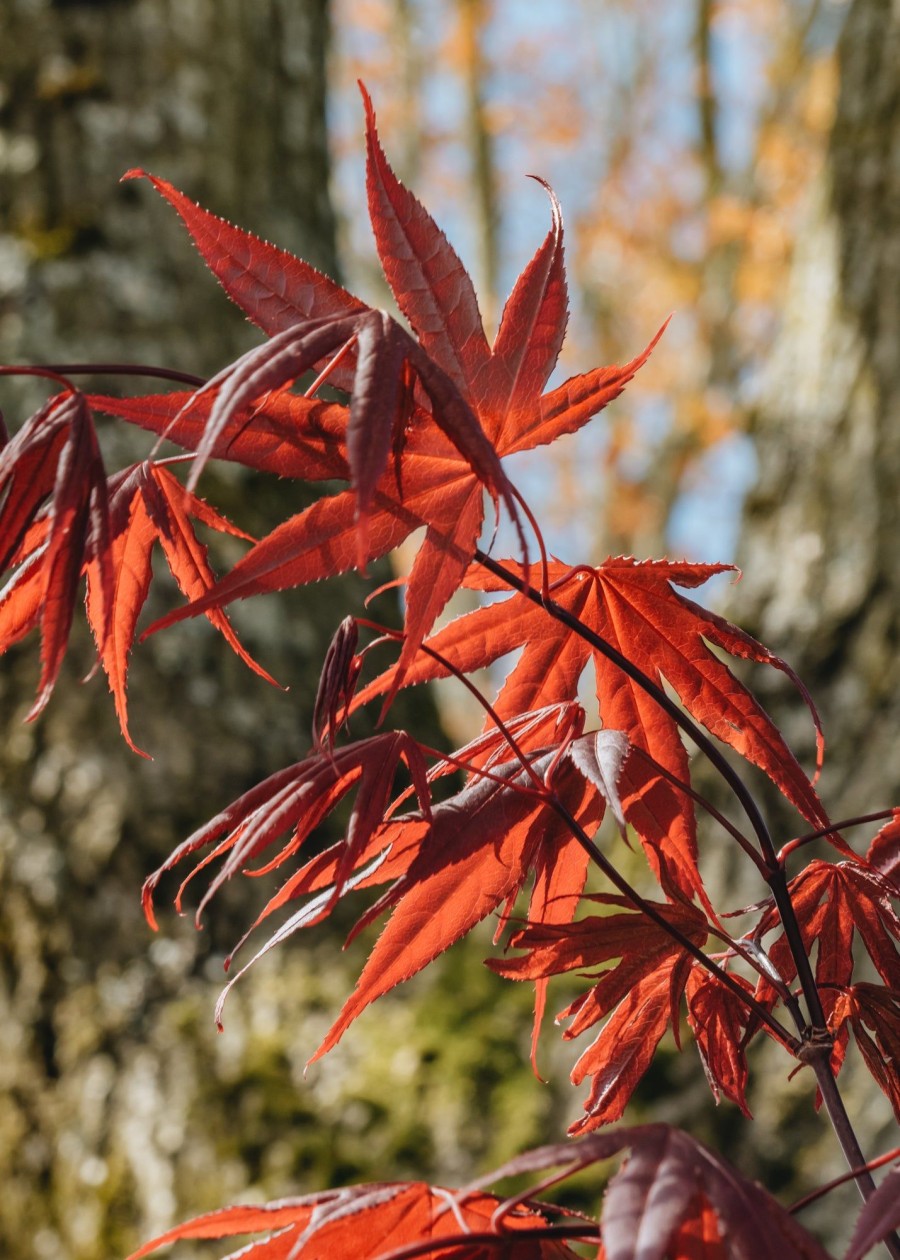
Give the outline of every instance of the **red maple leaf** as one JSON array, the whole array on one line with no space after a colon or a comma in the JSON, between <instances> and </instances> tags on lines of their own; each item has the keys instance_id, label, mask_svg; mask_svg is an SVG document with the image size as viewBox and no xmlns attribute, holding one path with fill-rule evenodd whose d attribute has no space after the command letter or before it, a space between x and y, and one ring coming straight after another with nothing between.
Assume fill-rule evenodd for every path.
<instances>
[{"instance_id":1,"label":"red maple leaf","mask_svg":"<svg viewBox=\"0 0 900 1260\"><path fill-rule=\"evenodd\" d=\"M525 1152L472 1185L476 1191L502 1178L561 1169L565 1171L532 1187L531 1194L630 1148L630 1155L610 1181L604 1196L600 1224L606 1260L723 1260L727 1257L776 1257L780 1260L830 1260L821 1245L759 1185L748 1180L711 1150L687 1134L664 1124L645 1124L592 1135L580 1142L552 1145Z\"/></svg>"},{"instance_id":2,"label":"red maple leaf","mask_svg":"<svg viewBox=\"0 0 900 1260\"><path fill-rule=\"evenodd\" d=\"M847 987L835 997L831 1007L830 1025L837 1041L846 1033L847 1025L851 1026L867 1067L877 1083L891 1103L896 1117L900 1121L900 1084L895 1067L900 1058L900 995L895 989L863 982Z\"/></svg>"},{"instance_id":3,"label":"red maple leaf","mask_svg":"<svg viewBox=\"0 0 900 1260\"><path fill-rule=\"evenodd\" d=\"M340 1190L333 1190L260 1206L240 1206L218 1210L179 1225L142 1246L128 1260L138 1260L173 1242L186 1239L221 1239L262 1232L268 1234L237 1254L252 1254L254 1260L309 1260L326 1256L331 1260L387 1259L406 1247L434 1242L434 1253L452 1260L495 1260L498 1253L512 1260L576 1260L574 1251L550 1236L546 1211L520 1203L503 1211L504 1200L493 1195L471 1193L460 1203L455 1192L417 1182L362 1185Z\"/></svg>"},{"instance_id":4,"label":"red maple leaf","mask_svg":"<svg viewBox=\"0 0 900 1260\"><path fill-rule=\"evenodd\" d=\"M140 753L129 734L126 695L128 658L134 639L138 618L146 600L152 576L151 553L156 541L162 545L171 573L189 600L210 589L215 580L207 560L207 548L195 537L191 517L213 529L253 541L198 497L186 491L167 467L146 460L116 475L109 483L109 546L105 558L113 573L108 626L103 617L101 559L92 555L87 561L87 613L114 699L123 735L131 748ZM274 684L274 680L247 654L221 610L210 610L207 616L237 654L258 674Z\"/></svg>"},{"instance_id":5,"label":"red maple leaf","mask_svg":"<svg viewBox=\"0 0 900 1260\"><path fill-rule=\"evenodd\" d=\"M301 896L312 896L281 925L229 984L235 983L256 960L300 929L322 920L349 890L387 884L386 892L361 917L353 934L389 910L391 915L368 960L356 987L313 1059L334 1046L351 1022L373 1001L423 968L491 913L505 906L498 932L531 873L534 877L527 915L531 922L561 924L572 920L583 890L589 857L567 822L549 804L541 779L553 770L553 791L579 825L591 832L600 822L607 793L576 767L576 761L539 748L528 755L528 770L519 761L498 761L489 741L479 740L470 760L465 749L432 772L432 777L460 763L474 768L468 784L451 798L429 808L423 768L414 742L401 733L387 733L337 749L321 748L249 791L181 844L145 885L145 908L153 924L152 895L162 875L186 858L208 848L193 875L218 858L226 859L200 902L198 916L222 882L241 870L260 876L292 859L315 827L351 787L358 786L356 803L346 837L293 872L269 901L250 930ZM394 769L401 757L409 764L421 805L418 812L392 817L387 803ZM557 710L520 723L533 734L557 720ZM250 871L247 866L284 835L287 839L274 858ZM546 985L539 985L538 1022Z\"/></svg>"},{"instance_id":6,"label":"red maple leaf","mask_svg":"<svg viewBox=\"0 0 900 1260\"><path fill-rule=\"evenodd\" d=\"M557 1017L572 1020L563 1037L573 1039L612 1013L594 1043L582 1054L571 1075L575 1085L592 1076L591 1094L585 1104L586 1117L571 1126L570 1133L581 1133L620 1118L638 1082L648 1068L658 1044L670 1022L678 1029L678 1008L693 959L662 925L631 909L629 902L619 896L600 895L588 899L607 905L629 908L625 913L588 917L570 924L530 925L512 937L511 946L529 951L515 959L488 960L489 967L508 978L537 980L577 969L592 968L615 959L621 960ZM699 947L706 942L708 924L702 912L683 904L650 903L663 919Z\"/></svg>"},{"instance_id":7,"label":"red maple leaf","mask_svg":"<svg viewBox=\"0 0 900 1260\"><path fill-rule=\"evenodd\" d=\"M787 885L806 954L817 951L815 977L825 1017L838 1031L832 1056L833 1070L839 1071L845 1057L847 1028L845 1019L834 1015L841 991L851 985L854 967L854 944L857 937L886 985L895 990L900 988L900 957L896 942L900 940L900 921L890 900L896 895L894 886L876 870L858 860L833 864L815 859ZM790 986L797 974L796 962L785 931L781 931L768 949L768 959L782 980ZM771 906L758 924L755 934L758 941L781 924L776 908ZM756 996L763 1003L771 1001L775 991L764 978L757 983Z\"/></svg>"},{"instance_id":8,"label":"red maple leaf","mask_svg":"<svg viewBox=\"0 0 900 1260\"><path fill-rule=\"evenodd\" d=\"M11 565L19 566L0 596L0 653L33 627L40 624L42 669L36 698L28 717L35 718L47 703L61 668L71 627L79 581L85 561L96 565L96 613L104 638L110 631L113 575L109 552L109 512L106 480L89 406L82 393L70 390L49 400L0 451L0 573Z\"/></svg>"},{"instance_id":9,"label":"red maple leaf","mask_svg":"<svg viewBox=\"0 0 900 1260\"><path fill-rule=\"evenodd\" d=\"M493 347L488 347L471 281L455 252L423 206L398 182L378 143L373 113L367 98L369 205L378 248L390 285L419 342L395 353L376 337L373 311L307 266L200 209L164 181L153 178L154 185L177 209L209 266L245 313L281 341L255 350L238 370L241 389L218 414L204 391L179 412L155 398L108 404L110 410L206 454L224 455L258 467L272 463L273 438L267 390L287 377L264 366L283 350L288 357L287 375L310 363L329 340L322 328L338 329L352 349L328 376L332 383L361 390L362 405L369 406L368 372L378 354L406 357L421 384L412 391L390 387L390 404L369 400L379 410L377 452L370 456L358 445L359 414L344 408L344 448L327 475L348 477L357 488L313 505L265 537L206 598L157 625L233 600L318 580L387 553L421 525L427 528L408 581L406 639L399 670L408 665L471 561L484 522L483 485L508 498L508 487L493 458L542 445L579 428L617 396L647 358L657 338L631 363L578 376L542 396L562 343L567 318L562 224L555 198L551 230L513 288ZM312 401L296 399L292 418L283 402L276 426L295 425L295 434L277 443L280 450L321 448ZM378 349L359 344L359 329L371 327ZM360 555L357 509L365 516L365 547ZM395 449L394 468L385 467L388 443Z\"/></svg>"},{"instance_id":10,"label":"red maple leaf","mask_svg":"<svg viewBox=\"0 0 900 1260\"><path fill-rule=\"evenodd\" d=\"M547 567L554 602L630 660L638 662L654 683L668 682L694 720L764 770L807 819L821 826L827 821L816 793L779 732L749 692L707 644L741 658L766 664L795 677L787 665L746 633L677 592L672 585L693 588L732 566L609 559L596 568L570 568L556 560ZM501 718L542 705L575 699L583 671L593 663L599 712L606 726L625 732L630 742L680 782L689 781L687 755L675 722L644 689L584 638L522 594L513 592L509 598L463 614L425 644L464 674L473 672L519 649L523 651L492 706ZM629 821L648 844L648 854L666 890L690 898L699 889L693 800L673 792L670 782L647 769L630 793L625 785L622 801ZM434 656L421 654L400 678L404 686L447 676L450 671ZM468 571L463 585L479 591L498 592L508 589L500 578L476 565ZM397 687L399 666L394 666L365 688L356 699L358 704ZM521 581L522 569L509 560L503 564Z\"/></svg>"}]
</instances>

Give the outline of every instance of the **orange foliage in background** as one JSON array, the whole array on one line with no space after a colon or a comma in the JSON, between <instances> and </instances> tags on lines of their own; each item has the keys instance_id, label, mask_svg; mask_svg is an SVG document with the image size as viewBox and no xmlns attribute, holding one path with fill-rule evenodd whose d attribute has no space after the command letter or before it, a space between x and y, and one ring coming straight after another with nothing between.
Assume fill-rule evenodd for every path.
<instances>
[{"instance_id":1,"label":"orange foliage in background","mask_svg":"<svg viewBox=\"0 0 900 1260\"><path fill-rule=\"evenodd\" d=\"M529 214L538 222L546 207L523 177L529 171L549 179L567 208L568 262L576 331L566 347L564 371L577 371L595 360L622 361L630 358L671 310L676 316L640 386L621 403L603 435L568 440L528 490L562 540L573 516L589 514L591 534L577 539L597 560L609 553L699 552L704 542L720 557L733 549L739 499L752 474L752 455L742 434L777 327L791 254L826 148L837 91L834 47L845 9L840 0L701 0L662 8L652 0L561 0L527 5L498 0L334 0L333 127L337 198L346 224L344 257L353 282L367 265L362 206L349 193L362 160L355 80L363 77L381 101L381 124L399 139L398 170L436 210L472 270L484 299L486 324L496 326L499 298L530 249ZM583 476L586 461L597 464L597 479Z\"/></svg>"}]
</instances>

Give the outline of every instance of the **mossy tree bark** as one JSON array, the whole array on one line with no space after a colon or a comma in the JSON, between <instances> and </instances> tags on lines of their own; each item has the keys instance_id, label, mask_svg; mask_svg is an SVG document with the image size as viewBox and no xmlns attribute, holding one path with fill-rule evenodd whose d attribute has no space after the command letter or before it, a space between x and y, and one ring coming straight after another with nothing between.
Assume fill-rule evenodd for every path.
<instances>
[{"instance_id":1,"label":"mossy tree bark","mask_svg":"<svg viewBox=\"0 0 900 1260\"><path fill-rule=\"evenodd\" d=\"M848 817L900 803L900 565L897 554L900 513L900 82L900 11L892 0L853 0L839 46L840 91L825 169L813 196L793 262L783 326L770 363L761 404L751 420L760 467L757 484L745 507L738 561L744 573L727 613L791 663L808 687L822 715L827 747L820 791L832 818ZM842 1170L831 1133L784 1079L773 1057L752 1105L757 1119L749 1136L758 1162L778 1162L810 1184ZM891 1113L852 1047L840 1079L842 1092L870 1156L896 1142ZM809 715L791 687L772 671L760 671L752 680L771 715L810 771L816 757ZM803 1216L836 1249L851 1220L855 1199L834 1194ZM778 844L807 828L772 792L765 803ZM754 899L761 887L753 881L734 889L735 905ZM861 852L876 826L846 833ZM734 884L736 862L726 880Z\"/></svg>"},{"instance_id":2,"label":"mossy tree bark","mask_svg":"<svg viewBox=\"0 0 900 1260\"><path fill-rule=\"evenodd\" d=\"M4 740L0 757L0 1250L10 1259L88 1260L124 1254L149 1234L255 1186L262 1193L286 1193L363 1171L370 1155L384 1159L422 1121L412 1114L378 1144L369 1131L398 1083L382 1062L378 1083L364 1063L352 1082L330 1081L330 1102L301 1094L302 1065L352 981L333 935L311 955L298 949L261 974L251 1002L236 994L225 1037L216 1040L211 1017L224 954L246 925L250 895L237 892L201 936L169 919L154 942L138 909L140 881L186 833L249 785L306 753L312 694L326 643L348 607L359 607L361 586L344 582L266 602L234 617L247 644L293 692L287 697L248 673L206 624L193 624L137 648L132 665L133 734L156 760L142 763L122 743L102 676L80 685L93 660L87 635L76 636L70 665L41 721L24 726L37 678L37 646L29 640L0 664ZM327 0L121 0L117 3L11 3L0 18L0 362L135 360L210 374L260 338L197 260L180 222L145 183L118 183L124 170L140 165L163 175L206 205L335 273L325 123ZM303 489L229 471L204 484L212 499L252 532L261 533L305 504ZM33 384L4 381L2 404L13 427L39 395ZM112 467L135 454L111 425L102 431ZM335 1136L338 1114L359 1094L355 1127L345 1142ZM434 735L435 715L420 699L419 708ZM220 568L236 557L219 551Z\"/></svg>"},{"instance_id":3,"label":"mossy tree bark","mask_svg":"<svg viewBox=\"0 0 900 1260\"><path fill-rule=\"evenodd\" d=\"M758 486L746 506L740 562L746 574L734 600L739 617L768 644L787 655L821 707L828 745L822 791L834 816L874 810L900 800L900 760L895 753L900 720L900 572L897 554L900 512L900 188L900 13L891 0L854 0L840 43L840 93L827 167L797 249L782 335L771 365L765 398L752 424L760 463ZM809 729L791 696L770 695L772 710L807 759L811 750Z\"/></svg>"}]
</instances>

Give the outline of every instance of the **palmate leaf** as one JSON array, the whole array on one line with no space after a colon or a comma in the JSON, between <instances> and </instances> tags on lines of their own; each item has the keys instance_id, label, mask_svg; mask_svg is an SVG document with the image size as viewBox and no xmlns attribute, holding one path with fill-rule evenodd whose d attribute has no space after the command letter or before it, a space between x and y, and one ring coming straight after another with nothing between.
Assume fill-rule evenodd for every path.
<instances>
[{"instance_id":1,"label":"palmate leaf","mask_svg":"<svg viewBox=\"0 0 900 1260\"><path fill-rule=\"evenodd\" d=\"M900 920L890 901L895 894L892 883L858 859L834 864L815 859L788 884L805 948L811 953L817 946L816 979L822 990L822 998L828 1014L829 993L850 983L853 970L853 943L856 933L885 984L900 990L900 956L897 944L900 939ZM796 978L796 965L784 933L780 932L768 950L770 960L783 979L790 984ZM780 926L778 913L772 906L759 922L755 934L758 939ZM771 986L761 979L756 989L761 997L766 997Z\"/></svg>"},{"instance_id":2,"label":"palmate leaf","mask_svg":"<svg viewBox=\"0 0 900 1260\"><path fill-rule=\"evenodd\" d=\"M656 682L669 682L692 717L763 770L807 819L821 826L827 819L813 787L770 719L707 643L738 657L769 665L795 677L788 666L747 634L674 590L672 586L695 587L729 566L611 558L598 567L572 569L555 560L548 568L554 602L635 662ZM520 648L523 652L493 703L499 717L576 697L582 672L592 663L600 715L607 726L624 732L632 743L682 783L689 779L687 755L675 723L646 692L582 637L521 594L512 593L509 598L460 616L426 643L461 672L470 673ZM699 889L693 802L685 796L677 797L661 777L630 796L623 790L624 813L650 847L650 857L667 891L690 898ZM422 654L402 675L402 686L447 676L449 671L435 658ZM463 583L471 589L498 593L505 589L502 580L474 565ZM397 684L396 668L386 671L359 694L357 704L394 689ZM504 563L520 579L522 571L512 562Z\"/></svg>"},{"instance_id":3,"label":"palmate leaf","mask_svg":"<svg viewBox=\"0 0 900 1260\"><path fill-rule=\"evenodd\" d=\"M852 1027L856 1040L869 1071L892 1105L896 1117L900 1121L900 1084L895 1065L900 1059L900 995L897 990L878 985L860 982L836 993L830 1004L830 1025L837 1047L845 1041L847 1028Z\"/></svg>"},{"instance_id":4,"label":"palmate leaf","mask_svg":"<svg viewBox=\"0 0 900 1260\"><path fill-rule=\"evenodd\" d=\"M12 564L20 566L0 596L0 653L38 623L41 628L41 670L37 696L28 717L35 718L48 702L65 656L83 564L90 561L96 566L96 609L104 637L111 629L112 568L109 553L109 512L106 478L89 407L83 393L73 390L57 396L31 418L0 451L0 572Z\"/></svg>"},{"instance_id":5,"label":"palmate leaf","mask_svg":"<svg viewBox=\"0 0 900 1260\"><path fill-rule=\"evenodd\" d=\"M513 517L516 511L494 457L540 445L579 428L617 396L647 358L657 338L631 363L578 376L542 397L565 333L567 307L561 215L551 193L553 225L514 287L492 350L487 344L471 283L460 261L427 211L397 180L381 149L367 98L368 193L373 226L385 273L418 341L396 352L397 326L297 262L288 266L281 252L200 210L164 181L152 181L180 213L208 264L243 310L277 338L236 365L241 392L229 394L218 413L203 392L177 418L158 400L132 399L113 411L195 449L261 466L273 444L269 389L343 339L346 346L364 329L372 348L357 344L329 376L332 383L360 389L344 414L344 464L329 475L348 477L357 489L321 503L283 524L255 548L214 592L181 616L268 591L328 577L381 556L422 525L427 528L407 585L407 637L400 664L401 674L460 581L472 556L483 524L482 486L504 497ZM297 406L291 420L297 428L283 447L318 446L314 411ZM395 389L401 359L411 365L420 384L408 414L408 391ZM368 384L378 345L393 365L374 391ZM365 517L362 540L356 529L357 509ZM388 445L395 451L394 468L385 468ZM229 368L218 383L228 389ZM364 417L377 414L374 429Z\"/></svg>"},{"instance_id":6,"label":"palmate leaf","mask_svg":"<svg viewBox=\"0 0 900 1260\"><path fill-rule=\"evenodd\" d=\"M123 735L132 750L141 753L132 740L128 725L126 687L129 654L133 645L138 618L148 596L152 576L151 553L155 543L160 542L172 574L183 593L190 599L209 589L214 581L205 546L195 537L191 517L213 529L251 541L250 536L233 525L196 496L186 491L168 468L147 460L111 478L109 489L110 523L108 560L113 572L113 586L109 601L110 616L108 628L103 619L102 582L98 557L92 556L87 563L87 614L114 700ZM266 680L278 685L246 652L221 609L206 614L239 657Z\"/></svg>"},{"instance_id":7,"label":"palmate leaf","mask_svg":"<svg viewBox=\"0 0 900 1260\"><path fill-rule=\"evenodd\" d=\"M512 1260L576 1260L576 1255L563 1242L541 1236L548 1226L547 1216L523 1204L509 1209L497 1223L493 1217L504 1201L489 1194L472 1194L458 1204L453 1192L419 1182L362 1185L264 1205L226 1208L189 1221L148 1242L128 1258L138 1260L175 1241L187 1239L222 1239L266 1231L268 1236L231 1255L256 1260L350 1260L385 1258L412 1244L434 1242L434 1254L453 1260L496 1260L498 1253Z\"/></svg>"},{"instance_id":8,"label":"palmate leaf","mask_svg":"<svg viewBox=\"0 0 900 1260\"><path fill-rule=\"evenodd\" d=\"M253 928L298 898L309 897L277 930L230 983L234 983L255 961L298 930L322 920L351 889L387 885L379 899L362 915L353 934L390 910L390 916L348 1001L313 1059L334 1046L352 1021L373 1001L423 968L490 914L505 907L500 926L531 875L535 876L527 913L533 923L564 924L572 919L583 891L589 856L535 786L557 761L554 750L529 753L530 774L517 762L491 760L489 747L479 740L484 772L475 772L464 789L431 808L415 743L401 733L387 733L337 749L323 748L252 789L181 844L145 885L145 909L154 927L153 894L164 872L205 850L193 875L221 857L223 863L200 902L198 916L222 883L240 870L260 876L292 859L315 827L350 788L357 787L357 797L346 838L293 871L264 908ZM553 769L553 791L588 834L600 823L605 803L604 794L578 770L570 758ZM408 763L420 801L419 811L390 818L388 801L393 772L400 758ZM259 866L259 856L286 836L275 857ZM437 771L468 763L463 750ZM538 1022L546 985L539 984ZM538 714L532 728L540 729L544 719Z\"/></svg>"},{"instance_id":9,"label":"palmate leaf","mask_svg":"<svg viewBox=\"0 0 900 1260\"><path fill-rule=\"evenodd\" d=\"M389 798L394 774L401 761L406 762L418 793L424 819L431 815L423 757L415 742L403 732L388 732L336 750L316 748L304 760L274 774L243 795L179 845L160 868L144 881L143 900L148 922L156 928L152 897L161 877L187 857L211 845L214 850L202 860L197 870L203 869L213 858L228 855L200 903L197 918L221 884L257 858L288 830L291 837L276 857L253 873L262 874L280 866L299 849L320 822L353 787L360 787L334 874L335 901L342 891L342 883L366 856L374 833L382 822Z\"/></svg>"},{"instance_id":10,"label":"palmate leaf","mask_svg":"<svg viewBox=\"0 0 900 1260\"><path fill-rule=\"evenodd\" d=\"M685 1133L664 1124L646 1124L594 1134L579 1142L547 1146L523 1153L472 1185L477 1192L501 1179L564 1169L564 1176L554 1178L553 1183L629 1149L629 1157L609 1183L603 1202L600 1222L605 1260L760 1260L763 1256L787 1260L829 1260L828 1254L814 1238L760 1186L748 1180L708 1148ZM530 1192L539 1194L543 1185L539 1182ZM698 1241L710 1248L698 1249Z\"/></svg>"},{"instance_id":11,"label":"palmate leaf","mask_svg":"<svg viewBox=\"0 0 900 1260\"><path fill-rule=\"evenodd\" d=\"M588 899L604 905L629 908L624 913L589 917L564 925L531 924L513 936L510 947L528 950L524 956L504 960L488 959L488 966L507 978L537 980L570 971L596 967L616 959L620 960L557 1018L572 1020L564 1036L571 1040L610 1015L595 1042L582 1054L571 1075L575 1084L592 1077L591 1093L585 1104L586 1116L571 1126L570 1132L578 1134L619 1119L634 1090L652 1060L658 1044L670 1023L678 1028L680 1000L694 960L663 927L630 908L630 903L620 896L598 895ZM706 917L697 909L682 904L651 903L661 917L699 947L707 941Z\"/></svg>"}]
</instances>

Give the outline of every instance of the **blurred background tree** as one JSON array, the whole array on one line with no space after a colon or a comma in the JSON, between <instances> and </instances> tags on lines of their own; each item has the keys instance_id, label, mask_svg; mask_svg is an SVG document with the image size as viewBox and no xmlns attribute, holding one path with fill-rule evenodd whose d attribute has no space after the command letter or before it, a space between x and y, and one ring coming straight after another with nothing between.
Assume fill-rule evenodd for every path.
<instances>
[{"instance_id":1,"label":"blurred background tree","mask_svg":"<svg viewBox=\"0 0 900 1260\"><path fill-rule=\"evenodd\" d=\"M599 562L609 552L747 561L733 613L796 666L822 704L831 751L825 791L836 812L879 807L900 796L892 734L897 728L896 410L897 406L898 20L889 0L700 0L663 7L653 1L331 0L63 3L2 0L0 21L0 359L133 359L213 372L254 337L194 259L178 222L140 186L116 183L125 168L147 165L207 206L297 252L374 298L379 282L362 205L362 127L355 78L368 82L391 160L448 231L474 274L487 324L496 326L510 282L547 227L547 202L525 171L549 178L565 209L573 316L562 372L630 358L673 308L677 317L639 380L591 430L567 441L551 468L542 452L513 468L562 557ZM212 1035L211 1003L248 894L234 894L234 924L219 911L201 938L169 919L149 950L135 895L142 877L196 821L305 749L309 695L326 640L346 606L348 587L328 586L315 599L278 597L234 617L249 646L293 692L286 698L250 676L204 626L179 627L134 654L135 733L157 760L141 766L118 742L102 680L79 688L76 668L38 725L22 726L37 672L33 644L5 659L0 931L0 1234L11 1257L116 1255L173 1219L246 1193L271 1196L352 1178L418 1175L458 1179L527 1143L560 1136L577 1103L563 1082L565 1053L550 1033L545 1050L549 1090L525 1079L529 994L475 968L480 946L453 952L409 994L381 1003L303 1086L301 1066L351 982L359 953L342 963L327 933L290 946L233 997L224 1038ZM729 1109L698 1121L730 1141L732 1154L793 1184L795 1117L810 1110L802 1079L762 1107L768 1156ZM222 476L211 495L251 530L264 530L301 491ZM681 1083L671 1114L696 1113L705 1091L696 1062L679 1062L643 1091L647 1101ZM771 708L810 762L791 700L772 692ZM442 698L445 718L459 735L474 715ZM3 386L10 416L32 391ZM741 502L760 471L741 524Z\"/></svg>"},{"instance_id":2,"label":"blurred background tree","mask_svg":"<svg viewBox=\"0 0 900 1260\"><path fill-rule=\"evenodd\" d=\"M76 643L66 676L41 721L24 726L38 675L33 641L4 657L0 679L4 731L0 809L0 1251L11 1260L87 1260L123 1254L174 1219L243 1194L277 1195L396 1170L400 1176L439 1167L464 1177L479 1150L503 1157L546 1130L550 1098L513 1108L509 1091L527 1073L514 1031L527 1023L528 994L516 989L500 1002L509 1019L487 1029L481 976L461 982L456 961L419 987L426 1017L399 1002L386 1008L356 1043L303 1086L302 1067L353 981L361 952L341 961L334 931L274 962L245 1007L241 993L228 1014L228 1035L217 1039L211 1015L226 953L244 927L253 896L244 889L201 937L171 916L155 941L139 914L139 884L181 838L240 791L305 754L316 682L326 644L348 607L360 608L363 584L349 581L239 611L234 618L247 644L292 691L288 697L258 680L201 623L151 642L134 654L134 735L156 760L142 763L122 744L102 677L80 686L93 658L86 634ZM197 260L178 219L143 185L118 183L123 171L139 164L164 174L200 201L337 273L325 119L328 10L324 1L4 4L0 11L0 361L137 361L210 374L259 339ZM205 484L212 499L257 535L305 504L304 488L225 471ZM421 695L396 718L441 741L431 700ZM107 424L102 433L114 466L150 448ZM2 406L17 424L39 391L6 381ZM464 1046L440 1032L469 1017L474 1040ZM487 1120L500 1107L510 1118L496 1130ZM226 549L215 554L221 569L237 557Z\"/></svg>"}]
</instances>

